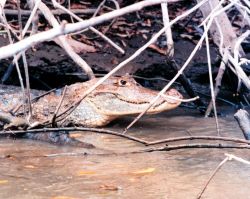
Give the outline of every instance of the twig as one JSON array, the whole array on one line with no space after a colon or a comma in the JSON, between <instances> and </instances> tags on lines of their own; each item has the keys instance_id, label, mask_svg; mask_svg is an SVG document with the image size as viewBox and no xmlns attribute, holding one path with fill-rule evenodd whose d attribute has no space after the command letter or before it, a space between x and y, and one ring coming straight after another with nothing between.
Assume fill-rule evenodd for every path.
<instances>
[{"instance_id":1,"label":"twig","mask_svg":"<svg viewBox=\"0 0 250 199\"><path fill-rule=\"evenodd\" d=\"M27 120L28 122L32 115L32 112L31 99L30 86L29 75L27 59L26 58L25 51L22 51L21 54L23 62L24 70L25 74L26 90L26 94L28 105L27 103L28 109L28 111ZM21 41L23 38L23 34L22 36L23 31L22 22L22 18L20 10L20 0L17 0L17 7L19 12L18 13L18 19L20 35L19 38Z\"/></svg>"},{"instance_id":2,"label":"twig","mask_svg":"<svg viewBox=\"0 0 250 199\"><path fill-rule=\"evenodd\" d=\"M57 116L59 117L64 115L64 117L65 117L73 111L80 103L83 99L95 89L107 79L115 73L120 69L139 55L151 44L154 43L161 34L164 33L165 29L165 28L169 28L168 27L164 27L157 33L143 46L135 52L135 53L125 60L118 65L101 79L97 81L97 83L88 89L84 94L81 99L67 109L59 115ZM168 26L170 26L182 18L188 15L200 7L202 4L208 0L204 0L192 8L176 18L170 22ZM165 87L158 95L153 101L153 103L158 99L160 95L164 94L165 92L168 88ZM170 86L178 77L182 72L181 70L176 76L175 78L171 80L167 86ZM191 59L190 57L184 66L183 69L183 71ZM193 52L192 56L194 56L195 53ZM198 50L198 46L197 48L194 50ZM0 48L0 53L1 53L1 49ZM151 108L151 104L150 102L150 106ZM149 2L150 0L146 1ZM143 113L144 114L147 110ZM120 11L122 10L121 8Z\"/></svg>"},{"instance_id":3,"label":"twig","mask_svg":"<svg viewBox=\"0 0 250 199\"><path fill-rule=\"evenodd\" d=\"M219 148L221 149L226 148L243 149L250 149L250 145L242 145L236 144L238 145L228 144L220 144L222 143L216 144L198 143L195 143L191 144L187 144L173 145L169 145L162 147L158 147L145 149L138 152L150 152L163 151L167 151L183 149L198 148Z\"/></svg>"},{"instance_id":4,"label":"twig","mask_svg":"<svg viewBox=\"0 0 250 199\"><path fill-rule=\"evenodd\" d=\"M216 127L217 132L218 136L220 136L220 132L218 119L216 106L215 97L213 82L212 71L211 61L210 50L208 37L207 32L209 32L205 30L208 28L204 23L205 35L206 35L205 38L206 45L207 57L208 65L209 77L210 85L211 95L213 107L215 117Z\"/></svg>"},{"instance_id":5,"label":"twig","mask_svg":"<svg viewBox=\"0 0 250 199\"><path fill-rule=\"evenodd\" d=\"M108 134L117 136L129 139L138 142L147 146L172 142L187 140L193 140L197 139L206 140L214 140L227 141L231 142L249 144L250 146L250 141L242 139L228 137L208 136L188 136L169 138L160 140L152 141L147 141L133 136L127 135L122 134L114 131L103 129L95 128L75 127L63 127L61 128L45 128L37 129L10 131L4 131L0 133L0 135L9 135L27 133L57 132L60 131L86 131L99 133L104 134ZM13 116L9 119L8 119L10 115L1 113L0 115L2 119L1 120L5 121L6 119L7 123L8 123L13 120Z\"/></svg>"},{"instance_id":6,"label":"twig","mask_svg":"<svg viewBox=\"0 0 250 199\"><path fill-rule=\"evenodd\" d=\"M89 27L89 29L98 35L106 41L124 55L125 51L120 47L116 44L110 39L106 36L96 29L92 27ZM54 7L56 7L63 10L71 16L75 18L76 19L81 22L81 21L85 21L73 13L69 10L62 6L54 0L52 0L52 1L54 5Z\"/></svg>"},{"instance_id":7,"label":"twig","mask_svg":"<svg viewBox=\"0 0 250 199\"><path fill-rule=\"evenodd\" d=\"M167 44L167 52L166 54L171 57L175 56L174 55L174 44L173 40L172 35L171 27L167 27L169 28L166 28L165 32ZM162 3L161 6L162 11L163 23L165 27L168 26L169 22L170 22L169 18L168 9L167 3Z\"/></svg>"},{"instance_id":8,"label":"twig","mask_svg":"<svg viewBox=\"0 0 250 199\"><path fill-rule=\"evenodd\" d=\"M193 140L197 139L206 140L213 140L228 141L232 142L241 143L250 144L250 141L243 139L234 138L228 137L210 136L184 136L182 137L177 137L164 139L155 141L149 142L145 145L149 146L158 144L162 144L164 143L180 141L187 140Z\"/></svg>"},{"instance_id":9,"label":"twig","mask_svg":"<svg viewBox=\"0 0 250 199\"><path fill-rule=\"evenodd\" d=\"M24 87L23 80L20 70L20 68L18 62L19 56L15 54L13 54L14 58L13 62L15 63L16 68L20 84L23 94L23 102L25 102L25 91ZM11 37L10 31L8 27L7 23L8 25L6 17L3 11L2 6L0 9L0 18L3 23L6 24L6 30L7 32L8 38L11 46L12 44L13 46L13 41Z\"/></svg>"},{"instance_id":10,"label":"twig","mask_svg":"<svg viewBox=\"0 0 250 199\"><path fill-rule=\"evenodd\" d=\"M203 196L202 195L206 189L208 185L212 179L219 170L229 159L229 157L226 157L216 168L211 175L205 184L203 189L201 191L197 197L197 199L199 199Z\"/></svg>"},{"instance_id":11,"label":"twig","mask_svg":"<svg viewBox=\"0 0 250 199\"><path fill-rule=\"evenodd\" d=\"M97 10L95 9L71 9L72 12L76 14L92 14ZM8 15L17 15L18 13L18 11L17 10L9 9L4 9L5 14ZM54 15L58 15L67 14L64 11L57 9L51 9L52 14ZM31 12L30 10L23 10L21 9L20 11L23 16L30 16ZM43 15L42 14L39 10L38 13L39 15Z\"/></svg>"},{"instance_id":12,"label":"twig","mask_svg":"<svg viewBox=\"0 0 250 199\"><path fill-rule=\"evenodd\" d=\"M0 48L0 59L1 59L9 57L38 43L49 40L61 35L73 33L87 28L101 23L108 20L121 16L125 14L137 11L142 9L142 8L158 4L164 2L168 1L169 3L173 2L177 2L179 0L149 0L145 1L139 2L129 6L122 8L119 10L115 10L97 17L86 20L82 22L78 22L73 24L62 24L61 26L52 28L52 29L33 35L28 38L24 39L21 41L14 43L16 44L5 46ZM171 25L191 12L187 11L184 15L179 16L174 20L173 20ZM209 0L204 0L202 3L203 3Z\"/></svg>"},{"instance_id":13,"label":"twig","mask_svg":"<svg viewBox=\"0 0 250 199\"><path fill-rule=\"evenodd\" d=\"M29 0L31 5L30 4L30 9L32 9L32 11L29 17L27 22L26 23L24 28L21 34L22 37L24 37L32 21L33 26L32 29L34 26L34 19L37 12L37 10L41 1L42 0L36 0L35 4L36 5L32 6L34 2L32 1L34 0ZM21 14L21 9L19 11ZM34 32L33 30L32 32Z\"/></svg>"},{"instance_id":14,"label":"twig","mask_svg":"<svg viewBox=\"0 0 250 199\"><path fill-rule=\"evenodd\" d=\"M197 93L193 88L193 87L191 83L184 73L180 75L179 80L181 84L187 93L191 98L195 97L197 94ZM201 113L203 114L204 112L203 107L205 107L205 105L203 101L200 98L198 99L194 102L198 108ZM169 64L173 69L175 73L178 73L179 69L180 71L180 66L173 60L171 60L171 62Z\"/></svg>"},{"instance_id":15,"label":"twig","mask_svg":"<svg viewBox=\"0 0 250 199\"><path fill-rule=\"evenodd\" d=\"M231 154L227 154L227 152L225 155L226 157L216 168L209 178L204 187L200 193L197 197L197 199L199 199L203 196L202 195L206 189L212 179L219 170L227 161L231 161L233 159L239 162L250 165L250 162L244 159Z\"/></svg>"},{"instance_id":16,"label":"twig","mask_svg":"<svg viewBox=\"0 0 250 199\"><path fill-rule=\"evenodd\" d=\"M217 98L217 96L220 90L222 78L224 74L226 68L226 64L228 61L228 51L226 51L225 54L224 54L221 62L220 65L216 79L216 82L214 92L214 97ZM205 115L205 117L208 117L210 115L212 108L213 104L212 100L211 100L207 108Z\"/></svg>"},{"instance_id":17,"label":"twig","mask_svg":"<svg viewBox=\"0 0 250 199\"><path fill-rule=\"evenodd\" d=\"M28 133L39 133L64 131L86 131L98 133L102 134L106 134L113 135L125 138L142 144L147 144L147 142L142 139L137 138L132 136L122 134L114 131L103 129L94 128L76 127L66 127L62 128L46 128L38 129L22 130L2 131L0 134L1 135L8 135Z\"/></svg>"},{"instance_id":18,"label":"twig","mask_svg":"<svg viewBox=\"0 0 250 199\"><path fill-rule=\"evenodd\" d=\"M94 13L93 12L93 16L91 17L96 17L98 13L101 9L104 4L105 4L106 0L103 0L98 6Z\"/></svg>"},{"instance_id":19,"label":"twig","mask_svg":"<svg viewBox=\"0 0 250 199\"><path fill-rule=\"evenodd\" d=\"M63 92L63 93L60 100L55 112L54 113L51 120L51 123L53 127L56 126L55 122L56 116L58 113L65 97L66 92L67 90L67 86L65 86Z\"/></svg>"},{"instance_id":20,"label":"twig","mask_svg":"<svg viewBox=\"0 0 250 199\"><path fill-rule=\"evenodd\" d=\"M88 76L89 79L91 79L95 77L93 72L90 66L76 53L75 53L73 49L67 41L65 35L64 37L63 35L58 37L59 43L60 45L72 59L75 63L79 65ZM39 5L40 12L41 11L44 15L44 16L53 27L59 27L60 25L56 19L50 11L48 7L42 2Z\"/></svg>"},{"instance_id":21,"label":"twig","mask_svg":"<svg viewBox=\"0 0 250 199\"><path fill-rule=\"evenodd\" d=\"M200 47L207 33L208 29L211 25L212 23L212 19L209 20L207 28L208 27L204 32L204 33L195 47L186 61L178 72L172 80L162 89L159 93L150 103L145 110L136 117L125 129L123 133L126 133L129 128L135 123L146 113L148 109L150 109L162 94L166 92L169 88L177 79L183 72L196 53L197 51ZM206 1L203 1L201 2L191 9L190 8L189 12L196 10L196 8L200 8L198 7L204 4L203 3ZM173 19L172 23L174 21ZM175 18L176 19L179 17ZM171 26L171 23L170 24Z\"/></svg>"},{"instance_id":22,"label":"twig","mask_svg":"<svg viewBox=\"0 0 250 199\"><path fill-rule=\"evenodd\" d=\"M168 95L162 94L161 96L165 99L166 99L167 102L167 99L170 99L181 102L191 102L196 100L199 99L199 96L193 97L195 98L185 99L181 99Z\"/></svg>"},{"instance_id":23,"label":"twig","mask_svg":"<svg viewBox=\"0 0 250 199\"><path fill-rule=\"evenodd\" d=\"M248 161L242 158L238 157L234 155L225 153L225 156L229 157L230 160L234 159L235 160L242 163L250 165L250 161Z\"/></svg>"}]
</instances>

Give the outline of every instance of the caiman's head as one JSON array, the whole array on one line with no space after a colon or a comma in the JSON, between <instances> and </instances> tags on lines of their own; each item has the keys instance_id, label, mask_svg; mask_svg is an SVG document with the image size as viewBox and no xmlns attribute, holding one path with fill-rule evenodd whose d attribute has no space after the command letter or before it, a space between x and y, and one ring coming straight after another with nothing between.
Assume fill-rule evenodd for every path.
<instances>
[{"instance_id":1,"label":"caiman's head","mask_svg":"<svg viewBox=\"0 0 250 199\"><path fill-rule=\"evenodd\" d=\"M145 88L138 84L133 78L128 76L122 77L113 77L107 80L101 85L88 97L88 101L92 104L99 113L110 116L117 117L125 115L131 115L138 114L144 111L148 106L151 101L157 96L158 92L150 89ZM164 94L173 98L172 99L165 97L160 97L156 102L147 112L147 114L154 114L165 111L173 109L180 105L181 101L177 99L182 99L182 95L175 89L171 89Z\"/></svg>"}]
</instances>

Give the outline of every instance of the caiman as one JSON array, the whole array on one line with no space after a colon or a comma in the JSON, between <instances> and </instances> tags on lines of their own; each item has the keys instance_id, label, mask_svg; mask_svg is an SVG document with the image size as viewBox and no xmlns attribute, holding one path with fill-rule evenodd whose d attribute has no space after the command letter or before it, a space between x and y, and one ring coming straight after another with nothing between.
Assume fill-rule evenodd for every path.
<instances>
[{"instance_id":1,"label":"caiman","mask_svg":"<svg viewBox=\"0 0 250 199\"><path fill-rule=\"evenodd\" d=\"M151 101L157 96L158 92L156 91L145 88L138 84L132 77L126 76L122 77L111 77L98 87L90 94L85 98L81 102L66 118L57 123L61 126L67 126L71 125L91 127L100 127L106 125L115 119L125 116L138 114L145 110ZM87 89L95 84L98 80L98 78L82 83L76 83L69 86L65 89L65 94L63 95L63 88L50 93L40 98L32 104L32 117L30 121L37 121L42 124L45 121L50 121L54 114L61 99L62 101L61 106L57 115L59 115L78 100L81 99ZM15 109L22 100L23 95L20 88L5 86L0 86L0 116L0 120L4 123L13 123L24 116L23 108L19 108L13 117L9 113ZM171 96L173 98L160 97L152 107L147 112L147 114L155 114L176 108L181 102L177 99L182 99L182 95L175 89L171 89L164 94L167 96ZM42 91L31 90L33 98L45 92ZM5 118L1 116L10 116Z\"/></svg>"}]
</instances>

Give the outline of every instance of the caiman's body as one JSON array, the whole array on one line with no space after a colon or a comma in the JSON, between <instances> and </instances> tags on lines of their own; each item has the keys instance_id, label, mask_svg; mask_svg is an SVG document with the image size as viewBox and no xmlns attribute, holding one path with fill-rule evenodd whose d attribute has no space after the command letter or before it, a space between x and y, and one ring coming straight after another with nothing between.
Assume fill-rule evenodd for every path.
<instances>
[{"instance_id":1,"label":"caiman's body","mask_svg":"<svg viewBox=\"0 0 250 199\"><path fill-rule=\"evenodd\" d=\"M103 126L115 119L127 115L134 115L143 111L156 96L158 92L140 86L133 78L125 76L120 78L116 77L113 77L107 80L94 91L85 98L74 111L58 124L63 126L71 124L76 125L92 127L98 127ZM40 123L51 119L62 97L63 88L42 97L37 101L32 104L32 121L37 121ZM87 89L96 83L99 79L94 79L83 83L78 83L68 86L60 109L57 116L77 101L81 99ZM22 94L20 88L18 93L14 87L8 87L8 94L3 86L0 90L0 111L5 113L16 107L21 102ZM172 99L160 98L153 107L148 110L147 114L155 114L164 111L176 108L180 103L180 101ZM174 89L172 89L165 93L166 95L181 99L182 95ZM17 117L23 117L23 110L21 107L17 113ZM33 97L43 93L40 91L32 91Z\"/></svg>"}]
</instances>

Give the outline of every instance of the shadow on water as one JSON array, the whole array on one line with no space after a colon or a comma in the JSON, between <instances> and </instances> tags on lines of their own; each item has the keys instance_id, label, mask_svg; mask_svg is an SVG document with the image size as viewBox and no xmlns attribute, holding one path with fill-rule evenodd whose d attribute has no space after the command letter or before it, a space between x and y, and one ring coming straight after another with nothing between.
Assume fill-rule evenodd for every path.
<instances>
[{"instance_id":1,"label":"shadow on water","mask_svg":"<svg viewBox=\"0 0 250 199\"><path fill-rule=\"evenodd\" d=\"M250 154L249 150L195 149L179 150L167 152L160 152L133 154L124 153L145 148L140 144L122 138L106 135L99 135L92 133L81 134L75 131L74 135L77 139L94 144L97 148L92 150L66 146L57 146L41 142L29 140L20 140L0 139L0 198L62 198L66 199L91 198L161 198L195 198L212 172L221 161L225 158L224 153L231 153L249 160ZM188 135L187 131L193 135L216 135L214 118L205 118L192 115L189 110L178 109L169 113L149 117L145 117L129 130L129 134L148 140L156 140L171 137ZM224 165L211 182L204 194L203 198L248 198L250 193L250 167L238 162L230 161ZM226 117L220 118L221 136L226 136L242 138L241 132L231 114ZM125 118L112 123L108 128L120 131L130 122L132 118ZM90 155L75 156L66 154L82 152ZM44 157L52 154L64 154L59 156ZM191 141L182 141L177 143L187 143ZM206 142L204 141L192 141L193 142ZM114 152L117 154L107 155Z\"/></svg>"}]
</instances>

